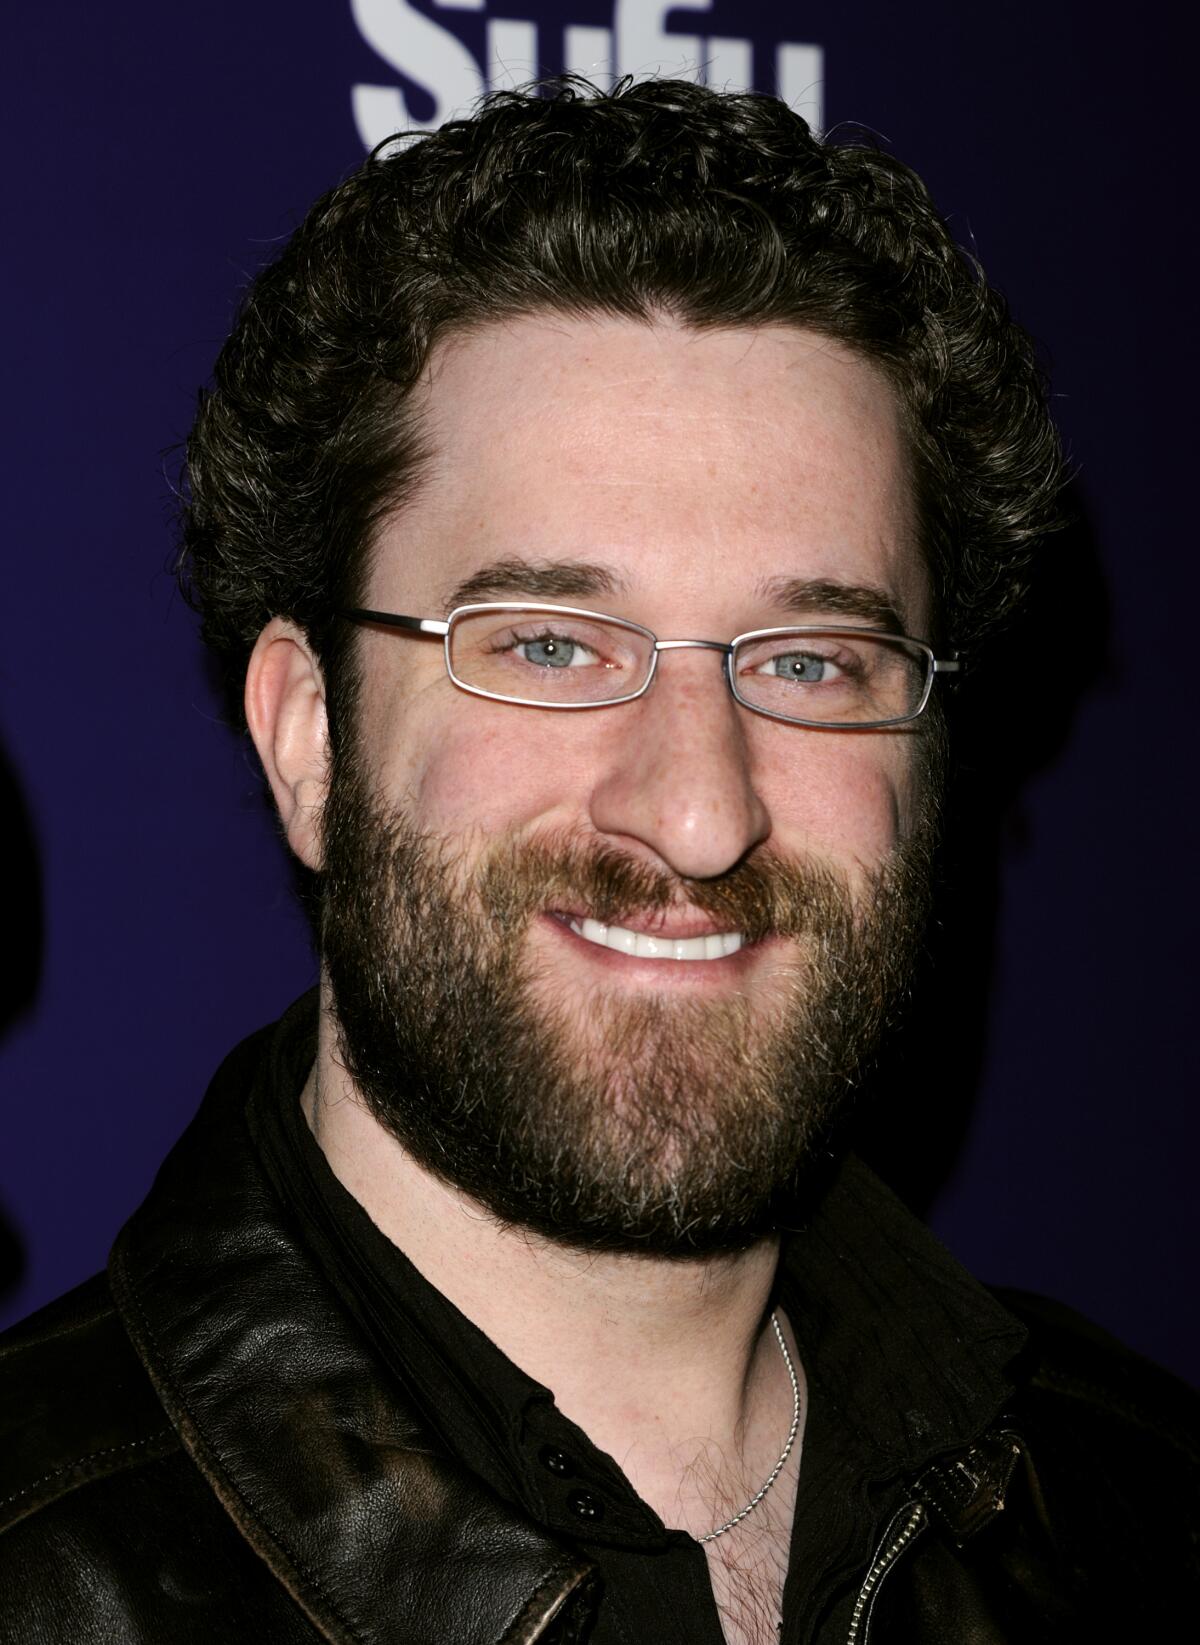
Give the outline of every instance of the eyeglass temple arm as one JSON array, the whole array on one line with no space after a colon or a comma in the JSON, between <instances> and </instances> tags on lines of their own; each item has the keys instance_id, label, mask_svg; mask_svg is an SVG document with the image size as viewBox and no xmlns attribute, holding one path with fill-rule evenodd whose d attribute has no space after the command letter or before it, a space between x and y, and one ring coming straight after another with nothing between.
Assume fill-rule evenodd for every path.
<instances>
[{"instance_id":1,"label":"eyeglass temple arm","mask_svg":"<svg viewBox=\"0 0 1200 1645\"><path fill-rule=\"evenodd\" d=\"M369 624L439 636L443 636L449 631L449 623L443 620L419 618L402 614L388 613L362 608L342 608L338 614L355 623Z\"/></svg>"},{"instance_id":2,"label":"eyeglass temple arm","mask_svg":"<svg viewBox=\"0 0 1200 1645\"><path fill-rule=\"evenodd\" d=\"M961 671L961 662L956 659L934 659L933 666L935 673L957 673Z\"/></svg>"}]
</instances>

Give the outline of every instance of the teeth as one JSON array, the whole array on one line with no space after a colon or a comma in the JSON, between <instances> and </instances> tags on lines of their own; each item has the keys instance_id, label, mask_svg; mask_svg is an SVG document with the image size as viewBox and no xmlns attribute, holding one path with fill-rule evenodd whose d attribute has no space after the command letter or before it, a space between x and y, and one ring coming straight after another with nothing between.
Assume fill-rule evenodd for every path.
<instances>
[{"instance_id":1,"label":"teeth","mask_svg":"<svg viewBox=\"0 0 1200 1645\"><path fill-rule=\"evenodd\" d=\"M607 925L590 918L569 920L570 928L586 940L636 957L693 961L717 959L737 952L743 944L742 935L737 932L721 933L685 939L673 939L638 933L618 925Z\"/></svg>"}]
</instances>

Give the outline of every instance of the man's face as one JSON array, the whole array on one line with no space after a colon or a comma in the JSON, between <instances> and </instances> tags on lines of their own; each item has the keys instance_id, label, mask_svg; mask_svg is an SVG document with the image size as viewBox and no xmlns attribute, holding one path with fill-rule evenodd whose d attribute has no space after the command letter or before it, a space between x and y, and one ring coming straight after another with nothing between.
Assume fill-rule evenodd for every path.
<instances>
[{"instance_id":1,"label":"man's face","mask_svg":"<svg viewBox=\"0 0 1200 1645\"><path fill-rule=\"evenodd\" d=\"M819 1141L903 980L923 902L928 823L925 729L851 733L800 728L753 714L731 700L716 652L665 651L648 694L624 705L565 714L472 698L448 679L438 643L373 631L362 635L363 684L357 745L336 781L327 816L325 951L349 1064L374 1109L416 1156L500 1215L575 1242L667 1250L734 1244L757 1233ZM632 619L666 638L717 638L797 622L877 625L889 609L910 635L928 631L928 589L915 544L905 455L893 395L875 370L819 336L780 327L698 333L664 324L537 317L499 325L441 346L418 398L433 456L419 494L381 533L367 603L377 609L440 617L461 600L552 600ZM588 920L659 938L662 957L639 956L600 942ZM673 940L738 933L741 948L707 960L671 958Z\"/></svg>"}]
</instances>

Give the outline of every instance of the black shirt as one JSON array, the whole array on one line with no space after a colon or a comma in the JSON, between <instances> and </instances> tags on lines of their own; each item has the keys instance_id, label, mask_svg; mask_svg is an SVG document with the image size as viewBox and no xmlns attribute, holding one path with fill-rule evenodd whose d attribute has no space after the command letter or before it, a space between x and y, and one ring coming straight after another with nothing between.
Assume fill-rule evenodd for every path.
<instances>
[{"instance_id":1,"label":"black shirt","mask_svg":"<svg viewBox=\"0 0 1200 1645\"><path fill-rule=\"evenodd\" d=\"M780 1638L787 1645L845 1641L856 1599L884 1533L908 1500L908 1482L934 1457L972 1443L1001 1411L1010 1387L1002 1371L1024 1342L1024 1328L954 1261L865 1167L850 1158L805 1226L785 1236L774 1298L791 1322L806 1372L808 1406ZM446 1447L505 1501L594 1561L604 1579L604 1597L591 1645L724 1645L703 1548L688 1533L668 1528L637 1495L616 1463L556 1408L551 1392L526 1375L421 1275L334 1176L305 1122L298 1099L315 1053L316 1001L311 994L289 1011L250 1103L250 1127L265 1168L337 1293Z\"/></svg>"}]
</instances>

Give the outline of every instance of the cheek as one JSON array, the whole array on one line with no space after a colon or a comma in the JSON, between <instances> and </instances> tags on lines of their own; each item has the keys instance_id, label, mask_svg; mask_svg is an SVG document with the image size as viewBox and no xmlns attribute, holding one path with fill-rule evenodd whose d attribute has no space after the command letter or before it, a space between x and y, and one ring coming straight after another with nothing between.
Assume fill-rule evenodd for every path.
<instances>
[{"instance_id":1,"label":"cheek","mask_svg":"<svg viewBox=\"0 0 1200 1645\"><path fill-rule=\"evenodd\" d=\"M569 743L534 712L481 702L469 704L469 712L434 716L417 724L413 716L397 733L384 767L389 797L408 806L418 826L451 837L474 834L486 839L521 831L537 821L574 822L585 808L583 761L573 758Z\"/></svg>"},{"instance_id":2,"label":"cheek","mask_svg":"<svg viewBox=\"0 0 1200 1645\"><path fill-rule=\"evenodd\" d=\"M775 771L768 800L772 818L772 840L778 850L804 850L853 874L856 866L867 871L883 860L909 830L913 809L913 749L902 739L855 738L848 734L801 733L805 745L783 773Z\"/></svg>"}]
</instances>

